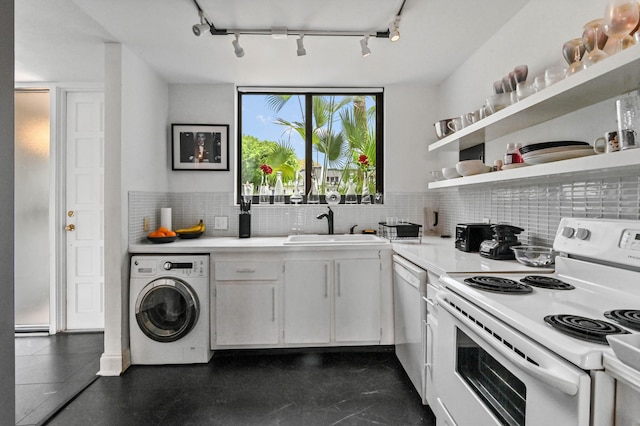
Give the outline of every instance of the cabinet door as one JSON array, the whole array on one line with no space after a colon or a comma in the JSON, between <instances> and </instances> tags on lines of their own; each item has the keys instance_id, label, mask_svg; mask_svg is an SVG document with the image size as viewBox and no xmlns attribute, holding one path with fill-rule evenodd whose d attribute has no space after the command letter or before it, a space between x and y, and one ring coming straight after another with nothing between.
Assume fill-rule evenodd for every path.
<instances>
[{"instance_id":1,"label":"cabinet door","mask_svg":"<svg viewBox=\"0 0 640 426\"><path fill-rule=\"evenodd\" d=\"M329 278L331 262L324 260L294 260L285 262L284 277L284 341L291 344L304 343L329 343L331 338L331 314L330 283Z\"/></svg>"},{"instance_id":2,"label":"cabinet door","mask_svg":"<svg viewBox=\"0 0 640 426\"><path fill-rule=\"evenodd\" d=\"M216 345L245 345L278 344L277 295L277 288L276 284L231 282L229 283L216 283L215 306L216 330Z\"/></svg>"},{"instance_id":3,"label":"cabinet door","mask_svg":"<svg viewBox=\"0 0 640 426\"><path fill-rule=\"evenodd\" d=\"M380 259L349 259L336 261L335 306L335 341L340 342L379 342L381 333L380 270L381 266Z\"/></svg>"}]
</instances>

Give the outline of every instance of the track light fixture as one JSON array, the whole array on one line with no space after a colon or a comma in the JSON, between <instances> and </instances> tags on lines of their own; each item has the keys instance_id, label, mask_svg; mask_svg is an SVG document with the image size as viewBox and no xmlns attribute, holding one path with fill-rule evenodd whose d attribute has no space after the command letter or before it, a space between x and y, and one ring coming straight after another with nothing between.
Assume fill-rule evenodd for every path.
<instances>
[{"instance_id":1,"label":"track light fixture","mask_svg":"<svg viewBox=\"0 0 640 426\"><path fill-rule=\"evenodd\" d=\"M303 37L304 39L304 34L301 34L299 38L296 40L297 44L297 56L305 56L306 54L306 50L304 46Z\"/></svg>"},{"instance_id":2,"label":"track light fixture","mask_svg":"<svg viewBox=\"0 0 640 426\"><path fill-rule=\"evenodd\" d=\"M235 32L235 39L232 43L236 57L240 58L244 56L244 52L243 48L239 45L239 34Z\"/></svg>"},{"instance_id":3,"label":"track light fixture","mask_svg":"<svg viewBox=\"0 0 640 426\"><path fill-rule=\"evenodd\" d=\"M394 42L399 40L400 38L399 25L400 20L400 16L398 14L390 24L389 27L389 37L390 41Z\"/></svg>"},{"instance_id":4,"label":"track light fixture","mask_svg":"<svg viewBox=\"0 0 640 426\"><path fill-rule=\"evenodd\" d=\"M192 26L192 30L195 35L199 36L204 33L210 31L210 26L205 20L204 16L204 12L201 10L199 10L200 22L199 24L196 24Z\"/></svg>"},{"instance_id":5,"label":"track light fixture","mask_svg":"<svg viewBox=\"0 0 640 426\"><path fill-rule=\"evenodd\" d=\"M365 35L360 41L362 57L366 57L370 55L371 51L368 46L368 40L369 36Z\"/></svg>"},{"instance_id":6,"label":"track light fixture","mask_svg":"<svg viewBox=\"0 0 640 426\"><path fill-rule=\"evenodd\" d=\"M361 30L334 30L312 29L307 28L303 29L289 29L285 27L278 27L267 29L244 29L240 28L228 29L216 28L212 20L208 19L204 11L200 6L197 0L192 0L198 11L201 23L191 26L195 36L199 36L208 31L213 36L232 35L236 36L232 43L234 47L235 55L239 58L244 56L244 50L239 44L239 35L265 36L269 36L275 39L286 39L288 35L298 35L297 44L297 55L302 56L306 55L306 51L303 40L305 36L332 37L365 37L360 40L362 56L366 57L370 55L371 51L368 46L368 40L370 37L381 38L387 38L394 42L400 39L399 25L401 14L407 0L403 0L401 6L390 23L388 28L383 31L373 31L364 32Z\"/></svg>"}]
</instances>

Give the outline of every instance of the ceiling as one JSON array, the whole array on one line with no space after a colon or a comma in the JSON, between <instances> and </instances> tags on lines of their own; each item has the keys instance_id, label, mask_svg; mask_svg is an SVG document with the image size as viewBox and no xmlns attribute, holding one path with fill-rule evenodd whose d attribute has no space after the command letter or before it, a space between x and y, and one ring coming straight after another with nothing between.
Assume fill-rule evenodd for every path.
<instances>
[{"instance_id":1,"label":"ceiling","mask_svg":"<svg viewBox=\"0 0 640 426\"><path fill-rule=\"evenodd\" d=\"M15 0L16 81L102 81L104 73L104 42L121 42L171 83L235 83L241 85L295 86L377 86L401 83L439 84L495 33L507 21L524 6L528 0L492 0L485 2L474 0L407 0L402 10L400 25L401 40L394 43L385 38L370 38L369 44L372 54L364 59L360 52L360 37L305 37L306 56L296 56L296 35L279 40L267 35L240 35L240 41L246 56L236 59L232 45L233 35L213 36L207 33L197 38L190 28L200 20L193 0ZM269 29L275 27L286 27L292 30L325 30L365 32L386 30L402 4L401 0L197 0L207 17L219 29Z\"/></svg>"}]
</instances>

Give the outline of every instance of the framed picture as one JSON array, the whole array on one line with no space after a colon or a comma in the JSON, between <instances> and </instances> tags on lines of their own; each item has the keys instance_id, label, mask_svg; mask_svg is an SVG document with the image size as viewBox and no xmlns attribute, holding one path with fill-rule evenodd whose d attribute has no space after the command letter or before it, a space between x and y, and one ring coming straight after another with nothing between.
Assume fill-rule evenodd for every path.
<instances>
[{"instance_id":1,"label":"framed picture","mask_svg":"<svg viewBox=\"0 0 640 426\"><path fill-rule=\"evenodd\" d=\"M215 170L229 171L228 131L229 125L174 124L172 124L172 170Z\"/></svg>"}]
</instances>

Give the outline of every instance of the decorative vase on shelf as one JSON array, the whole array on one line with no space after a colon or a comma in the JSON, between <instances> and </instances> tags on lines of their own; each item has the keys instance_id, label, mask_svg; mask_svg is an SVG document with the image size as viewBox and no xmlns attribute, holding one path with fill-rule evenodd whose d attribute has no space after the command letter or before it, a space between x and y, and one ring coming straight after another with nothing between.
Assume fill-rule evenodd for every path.
<instances>
[{"instance_id":1,"label":"decorative vase on shelf","mask_svg":"<svg viewBox=\"0 0 640 426\"><path fill-rule=\"evenodd\" d=\"M366 171L363 174L363 180L361 196L361 204L371 204L371 197L369 187L369 173L370 172Z\"/></svg>"},{"instance_id":2,"label":"decorative vase on shelf","mask_svg":"<svg viewBox=\"0 0 640 426\"><path fill-rule=\"evenodd\" d=\"M269 194L270 196L269 186L267 180L267 176L263 173L259 189L259 200L260 204L268 204L269 202Z\"/></svg>"},{"instance_id":3,"label":"decorative vase on shelf","mask_svg":"<svg viewBox=\"0 0 640 426\"><path fill-rule=\"evenodd\" d=\"M296 176L294 182L294 186L292 195L290 196L290 200L292 204L297 204L302 202L303 198L300 188L300 181L299 177L298 172L296 172Z\"/></svg>"},{"instance_id":4,"label":"decorative vase on shelf","mask_svg":"<svg viewBox=\"0 0 640 426\"><path fill-rule=\"evenodd\" d=\"M340 194L335 186L336 185L332 185L327 192L326 191L325 197L327 204L331 205L335 205L339 204L341 199L341 195Z\"/></svg>"},{"instance_id":5,"label":"decorative vase on shelf","mask_svg":"<svg viewBox=\"0 0 640 426\"><path fill-rule=\"evenodd\" d=\"M283 204L285 203L285 199L284 186L282 179L282 173L283 172L280 171L276 172L276 181L274 191L274 204Z\"/></svg>"},{"instance_id":6,"label":"decorative vase on shelf","mask_svg":"<svg viewBox=\"0 0 640 426\"><path fill-rule=\"evenodd\" d=\"M347 191L345 195L345 203L348 204L355 204L357 203L356 186L354 179L354 172L350 173L347 189Z\"/></svg>"},{"instance_id":7,"label":"decorative vase on shelf","mask_svg":"<svg viewBox=\"0 0 640 426\"><path fill-rule=\"evenodd\" d=\"M314 175L313 177L312 175L311 186L307 198L307 203L310 204L318 204L320 201L319 193L318 189L317 180Z\"/></svg>"}]
</instances>

